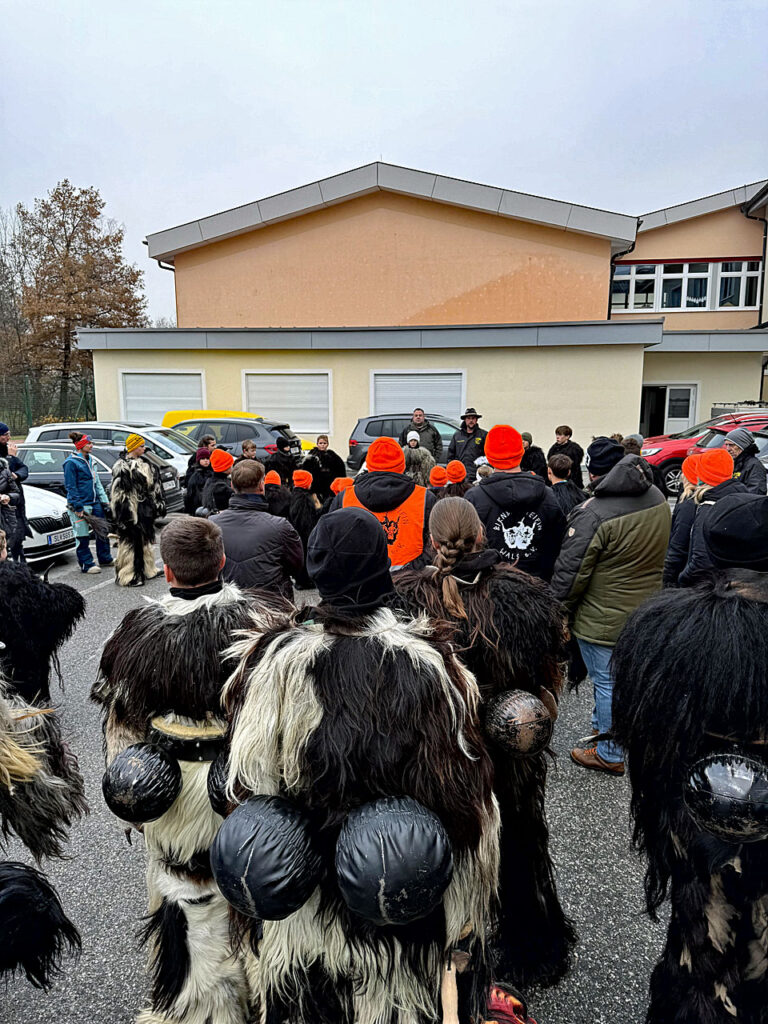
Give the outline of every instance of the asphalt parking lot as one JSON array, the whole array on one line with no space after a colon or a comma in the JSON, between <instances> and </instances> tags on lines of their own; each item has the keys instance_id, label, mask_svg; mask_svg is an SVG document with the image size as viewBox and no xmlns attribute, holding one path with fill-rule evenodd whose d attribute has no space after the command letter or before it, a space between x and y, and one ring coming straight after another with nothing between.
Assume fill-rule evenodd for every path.
<instances>
[{"instance_id":1,"label":"asphalt parking lot","mask_svg":"<svg viewBox=\"0 0 768 1024\"><path fill-rule=\"evenodd\" d=\"M162 575L139 591L116 588L111 571L98 576L81 576L73 554L53 567L49 579L67 581L86 595L87 616L61 654L65 691L55 691L65 734L79 758L91 804L91 815L73 829L67 861L46 863L45 869L57 886L65 908L81 930L84 947L79 961L67 961L62 975L47 995L16 979L0 1003L0 1022L12 1024L128 1024L141 1008L145 989L143 953L137 949L136 930L144 909L142 839L128 846L121 830L102 803L100 786L103 769L99 713L88 697L104 641L124 614L146 597L158 597L167 591ZM575 767L566 753L589 728L590 694L586 687L565 700L556 731L557 760L547 795L553 852L563 904L577 923L580 939L573 971L555 990L528 992L531 1011L539 1024L636 1024L644 1018L648 976L663 943L663 929L642 915L642 870L629 848L628 785L626 779L609 778ZM8 857L29 860L27 853L12 843Z\"/></svg>"}]
</instances>

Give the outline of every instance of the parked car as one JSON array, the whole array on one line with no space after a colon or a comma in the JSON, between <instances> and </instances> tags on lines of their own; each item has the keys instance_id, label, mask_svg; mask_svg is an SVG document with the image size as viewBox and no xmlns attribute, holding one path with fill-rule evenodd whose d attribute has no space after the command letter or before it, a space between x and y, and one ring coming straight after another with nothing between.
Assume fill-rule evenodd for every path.
<instances>
[{"instance_id":1,"label":"parked car","mask_svg":"<svg viewBox=\"0 0 768 1024\"><path fill-rule=\"evenodd\" d=\"M700 438L697 444L690 448L689 454L697 454L711 448L722 447L730 427L713 427ZM757 449L756 457L765 464L768 459L768 420L765 421L764 428L758 430L757 427L748 427L752 432Z\"/></svg>"},{"instance_id":2,"label":"parked car","mask_svg":"<svg viewBox=\"0 0 768 1024\"><path fill-rule=\"evenodd\" d=\"M268 456L277 452L277 439L282 436L289 439L291 454L302 455L302 443L287 423L242 414L231 418L192 418L178 422L173 429L182 434L197 445L200 439L207 435L214 435L218 446L236 456L242 455L242 443L246 440L253 440L257 447L257 458L263 461Z\"/></svg>"},{"instance_id":3,"label":"parked car","mask_svg":"<svg viewBox=\"0 0 768 1024\"><path fill-rule=\"evenodd\" d=\"M37 488L44 488L58 495L66 496L63 469L64 460L74 451L71 442L52 442L22 443L18 447L18 456L29 468L28 481ZM147 449L146 456L159 469L168 513L183 511L183 495L177 470ZM112 482L112 467L123 449L119 445L109 446L94 446L91 455L100 480L109 495Z\"/></svg>"},{"instance_id":4,"label":"parked car","mask_svg":"<svg viewBox=\"0 0 768 1024\"><path fill-rule=\"evenodd\" d=\"M660 470L667 496L676 496L680 487L681 466L685 458L711 429L720 428L726 432L738 426L745 426L751 429L761 429L768 424L768 411L761 413L727 413L691 427L679 433L645 438L642 453L648 462Z\"/></svg>"},{"instance_id":5,"label":"parked car","mask_svg":"<svg viewBox=\"0 0 768 1024\"><path fill-rule=\"evenodd\" d=\"M36 562L46 559L50 560L75 550L76 540L66 508L66 500L56 493L36 486L22 484L26 506L26 513L32 536L25 539L23 545L23 552L28 562Z\"/></svg>"},{"instance_id":6,"label":"parked car","mask_svg":"<svg viewBox=\"0 0 768 1024\"><path fill-rule=\"evenodd\" d=\"M364 463L369 445L379 436L389 436L398 439L412 419L412 411L407 412L379 414L358 419L349 439L349 453L347 459L348 470L357 473ZM446 464L448 460L448 448L455 431L461 428L460 421L437 414L426 412L426 418L440 433L443 445L443 453L439 463Z\"/></svg>"},{"instance_id":7,"label":"parked car","mask_svg":"<svg viewBox=\"0 0 768 1024\"><path fill-rule=\"evenodd\" d=\"M41 441L68 441L70 431L77 430L90 435L95 444L122 447L129 434L138 433L145 439L148 452L152 453L165 463L174 467L181 477L186 471L189 457L195 450L193 443L183 434L177 433L174 429L138 421L96 421L44 424L30 429L26 439L26 443Z\"/></svg>"}]
</instances>

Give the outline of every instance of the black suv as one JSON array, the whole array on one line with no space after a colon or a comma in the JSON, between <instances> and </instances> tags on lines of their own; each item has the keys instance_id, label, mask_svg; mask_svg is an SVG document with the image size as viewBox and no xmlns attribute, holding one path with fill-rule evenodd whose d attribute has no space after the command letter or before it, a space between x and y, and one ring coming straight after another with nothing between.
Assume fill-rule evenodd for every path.
<instances>
[{"instance_id":1,"label":"black suv","mask_svg":"<svg viewBox=\"0 0 768 1024\"><path fill-rule=\"evenodd\" d=\"M209 435L215 436L218 446L236 456L242 455L242 443L246 440L253 440L257 447L257 458L262 461L277 450L276 440L281 436L290 440L290 454L300 456L302 451L301 442L287 423L269 420L254 416L253 418L207 418L185 420L175 424L173 428L197 444L202 437Z\"/></svg>"},{"instance_id":2,"label":"black suv","mask_svg":"<svg viewBox=\"0 0 768 1024\"><path fill-rule=\"evenodd\" d=\"M29 469L28 484L47 489L66 497L66 488L64 482L63 464L66 458L75 451L71 443L50 441L46 442L22 443L18 445L18 456ZM144 456L159 469L166 504L167 512L183 512L183 493L181 489L177 470L147 449ZM123 448L119 446L93 446L91 457L100 481L109 496L112 479L112 468Z\"/></svg>"},{"instance_id":3,"label":"black suv","mask_svg":"<svg viewBox=\"0 0 768 1024\"><path fill-rule=\"evenodd\" d=\"M369 445L378 437L389 436L399 440L400 435L412 420L412 412L380 414L359 419L349 438L349 454L346 462L349 470L355 473L359 471L365 459ZM461 428L461 422L442 415L426 412L426 419L439 431L443 444L443 454L439 462L444 465L448 460L448 447L455 432Z\"/></svg>"}]
</instances>

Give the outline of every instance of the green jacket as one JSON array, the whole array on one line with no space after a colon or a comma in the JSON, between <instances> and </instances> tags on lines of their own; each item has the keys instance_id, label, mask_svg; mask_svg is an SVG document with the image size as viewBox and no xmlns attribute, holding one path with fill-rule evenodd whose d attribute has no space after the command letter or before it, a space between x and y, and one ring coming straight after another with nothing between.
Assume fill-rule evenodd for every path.
<instances>
[{"instance_id":1,"label":"green jacket","mask_svg":"<svg viewBox=\"0 0 768 1024\"><path fill-rule=\"evenodd\" d=\"M637 455L627 455L594 485L593 496L570 513L566 533L554 571L550 588L569 610L574 635L588 642L606 646L614 645L628 616L649 597L661 588L663 567L670 533L670 509L664 496L652 483L649 473Z\"/></svg>"}]
</instances>

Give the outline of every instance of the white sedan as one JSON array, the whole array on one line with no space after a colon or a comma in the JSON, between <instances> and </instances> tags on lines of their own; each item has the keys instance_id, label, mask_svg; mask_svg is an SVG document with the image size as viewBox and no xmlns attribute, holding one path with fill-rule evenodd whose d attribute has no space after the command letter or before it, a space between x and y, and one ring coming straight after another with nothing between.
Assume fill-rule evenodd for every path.
<instances>
[{"instance_id":1,"label":"white sedan","mask_svg":"<svg viewBox=\"0 0 768 1024\"><path fill-rule=\"evenodd\" d=\"M22 484L26 505L26 513L32 536L24 540L23 549L26 559L31 562L55 557L76 550L76 541L66 508L67 502L63 497L49 490L33 486Z\"/></svg>"}]
</instances>

